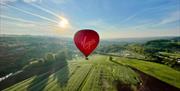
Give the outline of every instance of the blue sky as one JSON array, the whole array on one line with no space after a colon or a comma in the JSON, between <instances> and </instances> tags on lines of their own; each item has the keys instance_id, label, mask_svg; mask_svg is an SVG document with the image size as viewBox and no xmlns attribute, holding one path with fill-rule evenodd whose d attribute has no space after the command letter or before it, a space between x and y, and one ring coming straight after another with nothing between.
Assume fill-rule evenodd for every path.
<instances>
[{"instance_id":1,"label":"blue sky","mask_svg":"<svg viewBox=\"0 0 180 91\"><path fill-rule=\"evenodd\" d=\"M164 36L180 36L180 0L1 0L0 3L0 12L1 25L0 30L1 28L0 34L16 34L37 35L54 36L73 37L74 33L81 29L88 28L96 30L99 34L101 38L114 38L137 37L141 37Z\"/></svg>"}]
</instances>

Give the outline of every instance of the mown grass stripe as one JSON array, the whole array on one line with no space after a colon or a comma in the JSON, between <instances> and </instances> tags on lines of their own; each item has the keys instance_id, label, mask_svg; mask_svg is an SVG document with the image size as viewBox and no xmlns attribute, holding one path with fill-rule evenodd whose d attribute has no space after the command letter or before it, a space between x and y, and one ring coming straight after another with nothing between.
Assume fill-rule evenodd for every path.
<instances>
[{"instance_id":1,"label":"mown grass stripe","mask_svg":"<svg viewBox=\"0 0 180 91\"><path fill-rule=\"evenodd\" d=\"M95 67L92 66L87 74L82 82L77 90L77 91L81 91L89 76L89 74L93 71L91 70Z\"/></svg>"}]
</instances>

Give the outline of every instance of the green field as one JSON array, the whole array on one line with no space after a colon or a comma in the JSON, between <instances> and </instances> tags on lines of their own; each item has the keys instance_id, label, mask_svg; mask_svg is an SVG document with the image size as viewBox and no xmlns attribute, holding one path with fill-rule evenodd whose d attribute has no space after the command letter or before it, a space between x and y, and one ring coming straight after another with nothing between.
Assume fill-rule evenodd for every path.
<instances>
[{"instance_id":1,"label":"green field","mask_svg":"<svg viewBox=\"0 0 180 91\"><path fill-rule=\"evenodd\" d=\"M178 59L176 58L180 58L180 54L178 53L170 53L164 52L160 52L158 53L167 57L174 58Z\"/></svg>"},{"instance_id":2,"label":"green field","mask_svg":"<svg viewBox=\"0 0 180 91\"><path fill-rule=\"evenodd\" d=\"M47 72L41 75L32 77L14 85L4 90L5 91L26 91L28 90L33 91L44 90L57 91L61 90L70 91L76 91L80 90L85 91L105 91L103 90L112 91L117 91L117 90L116 86L117 82L121 82L123 84L128 84L130 89L136 90L136 85L138 85L139 81L140 81L137 74L131 69L125 66L122 66L109 61L107 56L102 56L98 55L94 56L91 56L88 61L81 58L74 60L68 63L68 65L58 71L47 76Z\"/></svg>"},{"instance_id":3,"label":"green field","mask_svg":"<svg viewBox=\"0 0 180 91\"><path fill-rule=\"evenodd\" d=\"M152 62L143 61L135 59L131 59L120 57L116 57L115 60L115 62L117 62L123 65L127 65L137 69L143 72L156 78L165 82L174 86L178 88L180 88L180 72L175 70L171 68L166 65L164 65Z\"/></svg>"},{"instance_id":4,"label":"green field","mask_svg":"<svg viewBox=\"0 0 180 91\"><path fill-rule=\"evenodd\" d=\"M41 90L48 91L100 91L117 91L118 84L122 84L120 86L124 85L129 87L128 88L132 91L138 91L138 87L141 82L139 74L134 71L129 67L127 66L130 66L139 70L160 80L167 83L172 85L178 88L180 88L180 72L177 71L167 66L155 63L137 60L135 59L131 59L120 57L113 57L112 61L109 60L109 56L98 55L94 55L90 57L89 56L89 60L85 60L84 58L76 58L70 61L69 60L67 65L61 69L57 71L52 73L47 73L49 72L40 75L34 76L30 78L16 84L10 87L5 89L4 91L43 91Z\"/></svg>"}]
</instances>

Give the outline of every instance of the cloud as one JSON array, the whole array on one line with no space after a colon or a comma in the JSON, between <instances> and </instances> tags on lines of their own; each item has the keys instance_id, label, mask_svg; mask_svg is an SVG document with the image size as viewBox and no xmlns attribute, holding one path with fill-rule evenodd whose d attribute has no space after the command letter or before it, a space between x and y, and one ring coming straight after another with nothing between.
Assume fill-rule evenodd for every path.
<instances>
[{"instance_id":1,"label":"cloud","mask_svg":"<svg viewBox=\"0 0 180 91\"><path fill-rule=\"evenodd\" d=\"M111 33L107 32L105 32L100 36L103 38L126 38L141 37L148 37L163 36L179 36L179 33L178 35L179 30L175 28L176 29L146 29L138 30L124 31L112 31Z\"/></svg>"},{"instance_id":2,"label":"cloud","mask_svg":"<svg viewBox=\"0 0 180 91\"><path fill-rule=\"evenodd\" d=\"M145 14L143 13L154 11L166 9L169 9L169 7L162 7L165 5L160 5L162 6L158 6L149 8L145 8L141 10L140 10L133 14L129 16L125 19L120 22L123 23L127 22L136 18L140 15Z\"/></svg>"},{"instance_id":3,"label":"cloud","mask_svg":"<svg viewBox=\"0 0 180 91\"><path fill-rule=\"evenodd\" d=\"M94 28L98 30L106 31L107 33L107 31L116 30L120 27L112 24L110 24L106 22L101 19L95 19L97 20L92 20L88 22L87 22L85 26L92 28Z\"/></svg>"},{"instance_id":4,"label":"cloud","mask_svg":"<svg viewBox=\"0 0 180 91\"><path fill-rule=\"evenodd\" d=\"M22 0L26 3L32 3L37 2L41 2L43 0Z\"/></svg>"},{"instance_id":5,"label":"cloud","mask_svg":"<svg viewBox=\"0 0 180 91\"><path fill-rule=\"evenodd\" d=\"M132 30L137 29L147 29L152 28L165 27L167 23L168 24L174 23L179 21L180 23L180 11L173 11L175 12L171 12L166 15L160 19L147 19L139 21L137 22L141 22L137 25L133 26L128 26L130 27L126 29L134 29ZM131 16L130 18L132 18Z\"/></svg>"},{"instance_id":6,"label":"cloud","mask_svg":"<svg viewBox=\"0 0 180 91\"><path fill-rule=\"evenodd\" d=\"M26 3L32 3L37 2L41 2L43 0L20 0ZM0 0L0 3L6 3L4 4L15 2L19 0Z\"/></svg>"},{"instance_id":7,"label":"cloud","mask_svg":"<svg viewBox=\"0 0 180 91\"><path fill-rule=\"evenodd\" d=\"M160 21L160 24L166 24L173 23L179 21L180 21L180 11L177 11L170 13L168 16Z\"/></svg>"},{"instance_id":8,"label":"cloud","mask_svg":"<svg viewBox=\"0 0 180 91\"><path fill-rule=\"evenodd\" d=\"M70 0L53 0L51 1L57 4L63 4L67 2L68 1Z\"/></svg>"},{"instance_id":9,"label":"cloud","mask_svg":"<svg viewBox=\"0 0 180 91\"><path fill-rule=\"evenodd\" d=\"M27 28L37 27L36 26L35 24L28 24L22 23L21 23L14 24L18 27L22 27Z\"/></svg>"},{"instance_id":10,"label":"cloud","mask_svg":"<svg viewBox=\"0 0 180 91\"><path fill-rule=\"evenodd\" d=\"M149 26L153 26L154 24L154 22L150 22L150 20L144 21L140 24L132 25L128 25L128 27L126 26L122 26L119 24L113 24L106 22L101 19L95 19L97 20L88 21L90 22L86 23L86 26L92 28L94 28L98 30L102 30L104 32L111 32L116 31L114 32L121 31L127 31L127 32L136 30L145 29Z\"/></svg>"},{"instance_id":11,"label":"cloud","mask_svg":"<svg viewBox=\"0 0 180 91\"><path fill-rule=\"evenodd\" d=\"M0 0L0 3L4 3L15 2L17 0Z\"/></svg>"},{"instance_id":12,"label":"cloud","mask_svg":"<svg viewBox=\"0 0 180 91\"><path fill-rule=\"evenodd\" d=\"M137 37L145 37L162 36L177 36L178 34L179 29L178 27L170 28L159 27L158 23L161 21L157 22L153 22L154 20L150 20L146 21L141 24L125 27L118 25L109 24L108 22L104 22L104 21L100 19L95 19L97 20L89 21L87 24L87 26L95 26L91 29L94 29L94 27L96 31L100 33L101 38L120 38ZM176 14L178 13L173 13ZM153 21L151 22L149 21Z\"/></svg>"},{"instance_id":13,"label":"cloud","mask_svg":"<svg viewBox=\"0 0 180 91\"><path fill-rule=\"evenodd\" d=\"M58 21L45 17L38 14L27 11L20 8L18 8L14 6L6 4L5 3L6 6L19 11L23 13L27 14L40 18L49 22L58 24Z\"/></svg>"}]
</instances>

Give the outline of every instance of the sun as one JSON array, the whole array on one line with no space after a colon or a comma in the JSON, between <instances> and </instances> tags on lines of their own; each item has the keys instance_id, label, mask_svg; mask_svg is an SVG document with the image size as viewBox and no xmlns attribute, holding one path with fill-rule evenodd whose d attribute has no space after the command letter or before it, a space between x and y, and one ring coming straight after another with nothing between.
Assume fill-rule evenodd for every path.
<instances>
[{"instance_id":1,"label":"sun","mask_svg":"<svg viewBox=\"0 0 180 91\"><path fill-rule=\"evenodd\" d=\"M60 17L60 21L58 22L58 26L62 28L67 28L69 24L69 22L66 18L62 17Z\"/></svg>"}]
</instances>

